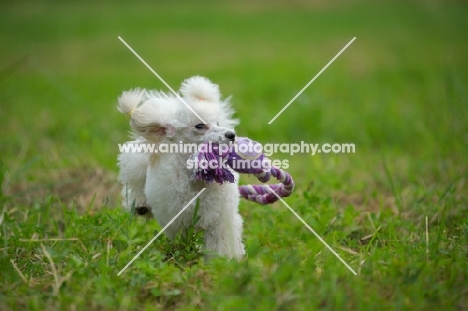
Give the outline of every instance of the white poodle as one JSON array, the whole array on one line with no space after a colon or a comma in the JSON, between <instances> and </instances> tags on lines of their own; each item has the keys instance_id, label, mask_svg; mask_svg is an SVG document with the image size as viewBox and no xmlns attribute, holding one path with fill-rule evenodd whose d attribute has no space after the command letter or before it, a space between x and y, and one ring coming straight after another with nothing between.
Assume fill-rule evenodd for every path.
<instances>
[{"instance_id":1,"label":"white poodle","mask_svg":"<svg viewBox=\"0 0 468 311\"><path fill-rule=\"evenodd\" d=\"M118 156L120 171L119 180L123 185L122 193L124 206L129 212L134 205L138 211L148 208L162 227L168 224L173 218L203 188L207 188L200 196L199 220L197 226L204 230L205 249L209 252L215 252L226 257L240 259L245 253L242 237L242 219L238 212L239 197L238 184L238 175L234 173L236 182L224 184L190 181L192 171L187 168L187 161L193 151L185 153L178 149L178 153L122 153ZM131 116L130 124L134 135L134 140L126 144L153 144L157 147L162 144L201 143L209 141L223 143L228 143L235 140L234 126L239 122L231 118L233 113L228 100L221 101L219 87L203 77L195 76L184 81L180 89L180 97L207 123L205 124L177 97L160 92L135 89L123 93L119 98L118 110ZM177 232L182 231L191 224L195 202L175 220L164 232L169 238L173 238Z\"/></svg>"}]
</instances>

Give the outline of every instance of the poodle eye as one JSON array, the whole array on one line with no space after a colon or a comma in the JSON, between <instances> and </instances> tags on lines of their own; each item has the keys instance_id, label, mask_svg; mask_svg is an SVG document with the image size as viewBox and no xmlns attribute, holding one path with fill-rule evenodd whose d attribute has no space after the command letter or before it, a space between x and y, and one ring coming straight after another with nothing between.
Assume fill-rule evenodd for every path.
<instances>
[{"instance_id":1,"label":"poodle eye","mask_svg":"<svg viewBox=\"0 0 468 311\"><path fill-rule=\"evenodd\" d=\"M205 125L201 123L201 124L196 125L195 128L200 129L200 130L205 128Z\"/></svg>"}]
</instances>

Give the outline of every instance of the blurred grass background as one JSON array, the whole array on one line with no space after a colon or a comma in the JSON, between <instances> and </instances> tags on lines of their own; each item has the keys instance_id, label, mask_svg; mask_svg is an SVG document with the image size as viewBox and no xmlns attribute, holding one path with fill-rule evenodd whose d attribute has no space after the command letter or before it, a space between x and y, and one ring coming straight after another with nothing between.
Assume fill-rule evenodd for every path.
<instances>
[{"instance_id":1,"label":"blurred grass background","mask_svg":"<svg viewBox=\"0 0 468 311\"><path fill-rule=\"evenodd\" d=\"M285 1L235 2L146 1L134 3L121 1L80 2L28 1L3 3L0 18L0 150L5 173L2 191L9 200L4 206L21 210L46 202L52 196L66 205L100 214L101 207L119 207L116 160L119 144L127 139L128 119L116 111L116 100L121 92L137 86L165 90L164 86L116 37L121 36L176 90L184 79L193 75L204 75L219 85L224 96L234 95L232 101L242 125L237 128L238 134L262 142L355 143L356 154L275 156L289 159L291 172L297 183L296 194L288 201L306 217L313 207L318 216L324 204L334 210L352 210L377 213L389 210L420 229L423 216L429 216L432 224L440 224L441 202L449 194L451 202L450 214L457 228L467 220L468 86L468 7L464 1L320 1ZM241 211L246 218L246 242L258 246L268 225L258 223L270 217L253 204L242 202ZM271 125L266 124L353 36L358 39ZM295 230L305 239L310 238L299 225Z\"/></svg>"},{"instance_id":2,"label":"blurred grass background","mask_svg":"<svg viewBox=\"0 0 468 311\"><path fill-rule=\"evenodd\" d=\"M3 135L4 157L10 162L27 143L26 157L39 154L43 159L48 157L49 147L56 148L62 159L86 163L93 160L101 166L114 170L116 143L121 142L127 121L115 111L115 98L124 90L137 86L160 89L165 87L116 38L120 35L175 88L187 77L197 74L207 76L219 84L224 95L234 95L234 104L242 121L239 133L261 141L288 142L304 140L314 142L354 142L359 151L378 150L396 150L406 153L446 157L462 156L467 140L467 118L466 91L463 86L467 78L465 5L455 2L442 6L432 2L380 3L345 1L340 3L312 2L281 3L219 2L196 3L149 2L138 4L105 2L95 3L24 2L6 5L2 17L2 90L1 94L3 131L17 135ZM266 123L355 35L358 39L272 126Z\"/></svg>"}]
</instances>

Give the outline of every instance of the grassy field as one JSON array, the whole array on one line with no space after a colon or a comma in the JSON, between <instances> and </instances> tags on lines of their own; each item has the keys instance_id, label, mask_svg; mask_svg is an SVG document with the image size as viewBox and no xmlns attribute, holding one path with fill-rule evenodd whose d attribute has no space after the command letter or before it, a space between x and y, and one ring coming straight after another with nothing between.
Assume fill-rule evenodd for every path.
<instances>
[{"instance_id":1,"label":"grassy field","mask_svg":"<svg viewBox=\"0 0 468 311\"><path fill-rule=\"evenodd\" d=\"M305 2L177 2L81 2L27 1L3 4L0 14L0 211L0 310L427 310L468 310L468 38L468 5L460 1L379 2L355 1L317 1ZM128 138L128 119L116 111L116 99L122 91L138 86L166 90L158 79L116 38L121 35L174 89L190 75L204 75L219 84L224 96L231 95L240 123L237 133L264 143L355 143L355 154L286 155L277 153L273 158L288 159L297 187L287 203L357 271L356 277L323 246L280 202L266 207L243 201L239 207L245 221L246 258L239 262L219 258L207 263L190 248L199 236L171 244L164 238L158 239L119 277L116 273L161 229L155 221L132 216L121 209L116 161L118 146ZM271 126L266 124L354 36L356 40ZM242 177L241 183L256 182L253 178Z\"/></svg>"}]
</instances>

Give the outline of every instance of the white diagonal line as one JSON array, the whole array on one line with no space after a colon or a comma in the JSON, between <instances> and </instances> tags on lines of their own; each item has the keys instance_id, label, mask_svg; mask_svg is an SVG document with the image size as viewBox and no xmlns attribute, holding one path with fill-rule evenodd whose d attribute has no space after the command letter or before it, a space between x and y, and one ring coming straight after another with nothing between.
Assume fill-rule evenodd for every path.
<instances>
[{"instance_id":1,"label":"white diagonal line","mask_svg":"<svg viewBox=\"0 0 468 311\"><path fill-rule=\"evenodd\" d=\"M297 218L319 239L319 241L323 243L340 261L355 275L357 275L357 273L339 256L322 238L304 221L287 203L275 192L271 189L267 189L274 194L294 215Z\"/></svg>"},{"instance_id":2,"label":"white diagonal line","mask_svg":"<svg viewBox=\"0 0 468 311\"><path fill-rule=\"evenodd\" d=\"M134 258L116 275L119 276L138 258L157 238L172 224L172 222L176 220L190 205L200 194L206 190L206 188L203 188L183 209L177 213L174 217L160 232L148 242L144 248L134 256Z\"/></svg>"},{"instance_id":3,"label":"white diagonal line","mask_svg":"<svg viewBox=\"0 0 468 311\"><path fill-rule=\"evenodd\" d=\"M126 43L124 39L122 39L119 35L118 39L136 56L153 74L171 91L178 99L182 101L182 102L191 112L195 114L195 115L203 124L207 124L199 115L180 97L178 93L173 90L162 78L162 77L153 70L136 52Z\"/></svg>"},{"instance_id":4,"label":"white diagonal line","mask_svg":"<svg viewBox=\"0 0 468 311\"><path fill-rule=\"evenodd\" d=\"M282 110L278 112L276 116L270 120L268 124L270 124L291 105L294 100L301 95L303 91L309 87L311 83L313 83L328 67L330 65L335 61L337 57L339 57L341 53L345 51L353 42L356 38L357 37L354 37L334 58L313 78L295 97L291 99L289 103L284 106Z\"/></svg>"}]
</instances>

